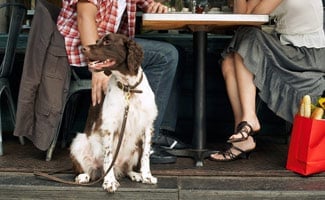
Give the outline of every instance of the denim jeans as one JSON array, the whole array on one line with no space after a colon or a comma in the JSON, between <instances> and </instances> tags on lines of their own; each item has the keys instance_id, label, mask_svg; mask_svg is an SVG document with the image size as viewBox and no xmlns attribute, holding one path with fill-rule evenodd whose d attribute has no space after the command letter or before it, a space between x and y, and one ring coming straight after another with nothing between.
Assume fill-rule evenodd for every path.
<instances>
[{"instance_id":1,"label":"denim jeans","mask_svg":"<svg viewBox=\"0 0 325 200\"><path fill-rule=\"evenodd\" d=\"M158 115L155 121L154 126L154 133L152 141L154 142L158 136L161 128L169 130L174 131L176 127L177 115L177 97L176 82L175 77L177 69L178 61L178 50L172 45L168 43L157 41L135 38L135 40L142 48L144 52L144 59L142 63L142 67L148 79L150 85L155 95L157 107L158 107Z\"/></svg>"},{"instance_id":2,"label":"denim jeans","mask_svg":"<svg viewBox=\"0 0 325 200\"><path fill-rule=\"evenodd\" d=\"M135 40L142 48L144 52L144 59L142 63L142 67L146 75L150 85L155 95L158 111L158 115L155 121L154 126L154 133L152 141L154 142L157 137L158 137L160 129L164 129L172 131L175 131L176 127L178 106L177 108L177 93L175 75L177 70L178 60L178 50L172 45L168 43L157 41L135 38ZM91 79L91 74L87 67L78 67L72 66L79 77L83 79Z\"/></svg>"}]
</instances>

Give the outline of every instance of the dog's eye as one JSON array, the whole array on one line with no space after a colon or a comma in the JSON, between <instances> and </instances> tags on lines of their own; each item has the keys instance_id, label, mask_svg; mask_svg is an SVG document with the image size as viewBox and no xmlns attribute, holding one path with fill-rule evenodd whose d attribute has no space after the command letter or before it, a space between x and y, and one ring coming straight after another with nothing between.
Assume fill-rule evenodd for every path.
<instances>
[{"instance_id":1,"label":"dog's eye","mask_svg":"<svg viewBox=\"0 0 325 200\"><path fill-rule=\"evenodd\" d=\"M109 45L110 43L110 41L108 40L106 40L104 41L103 42L104 45Z\"/></svg>"}]
</instances>

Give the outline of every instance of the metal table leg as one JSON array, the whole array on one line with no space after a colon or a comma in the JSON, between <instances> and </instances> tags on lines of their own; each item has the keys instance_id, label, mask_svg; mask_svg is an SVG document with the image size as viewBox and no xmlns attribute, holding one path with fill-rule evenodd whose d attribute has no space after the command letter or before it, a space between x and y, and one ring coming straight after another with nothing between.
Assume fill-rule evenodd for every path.
<instances>
[{"instance_id":1,"label":"metal table leg","mask_svg":"<svg viewBox=\"0 0 325 200\"><path fill-rule=\"evenodd\" d=\"M194 95L194 110L193 141L192 139L193 149L175 150L170 150L169 152L177 156L192 157L195 161L195 166L199 167L203 166L203 160L207 157L214 152L206 150L206 67L207 45L207 31L194 31L193 34L193 41L195 64L194 78L195 82Z\"/></svg>"},{"instance_id":2,"label":"metal table leg","mask_svg":"<svg viewBox=\"0 0 325 200\"><path fill-rule=\"evenodd\" d=\"M196 162L196 166L203 166L203 161L204 157L203 152L207 151L205 150L206 141L206 69L207 37L207 33L204 31L198 31L193 33L193 41L194 51L195 65L194 78L195 82L194 95L194 124L193 128L194 132L193 137L193 148L197 151Z\"/></svg>"}]
</instances>

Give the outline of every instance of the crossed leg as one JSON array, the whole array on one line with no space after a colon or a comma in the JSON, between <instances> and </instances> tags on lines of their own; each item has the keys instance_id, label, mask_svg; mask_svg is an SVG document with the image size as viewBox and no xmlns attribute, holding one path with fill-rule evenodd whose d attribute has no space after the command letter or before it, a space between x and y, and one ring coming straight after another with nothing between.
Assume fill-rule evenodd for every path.
<instances>
[{"instance_id":1,"label":"crossed leg","mask_svg":"<svg viewBox=\"0 0 325 200\"><path fill-rule=\"evenodd\" d=\"M243 62L243 58L237 53L233 53L228 55L223 61L222 66L222 71L225 81L228 95L231 105L233 112L235 123L234 129L235 133L228 139L233 140L245 138L239 142L234 142L229 150L233 155L226 155L222 152L213 154L210 156L215 160L228 160L232 158L230 157L236 156L244 152L250 151L255 148L255 143L253 139L249 135L251 131L254 132L258 131L260 127L259 121L256 114L256 88L253 82L253 75L245 66ZM238 125L243 121L250 125L248 126L238 127L246 130L237 130Z\"/></svg>"}]
</instances>

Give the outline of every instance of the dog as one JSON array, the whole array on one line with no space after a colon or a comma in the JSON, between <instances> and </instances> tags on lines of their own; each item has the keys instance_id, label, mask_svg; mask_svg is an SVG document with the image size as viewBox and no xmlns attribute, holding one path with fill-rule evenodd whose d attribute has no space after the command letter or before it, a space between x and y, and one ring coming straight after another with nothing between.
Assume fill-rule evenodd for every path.
<instances>
[{"instance_id":1,"label":"dog","mask_svg":"<svg viewBox=\"0 0 325 200\"><path fill-rule=\"evenodd\" d=\"M75 178L75 182L83 184L97 179L103 176L113 162L113 166L104 177L102 187L109 192L115 192L120 185L118 179L127 175L133 181L151 184L157 184L157 178L152 176L150 168L150 159L151 139L153 132L153 123L157 116L157 107L155 103L155 96L141 67L141 63L143 58L143 52L140 46L133 40L123 35L110 33L100 39L93 45L86 46L82 50L91 63L105 63L106 60L115 61L115 65L103 69L106 74L111 74L106 94L102 103L95 106L90 106L85 128L83 133L77 133L70 146L70 153L74 168L78 175ZM123 139L115 162L112 160L117 150L117 146L120 135L123 130L124 134ZM124 118L126 118L126 122L124 130L122 129ZM128 111L126 113L126 107L128 107Z\"/></svg>"}]
</instances>

